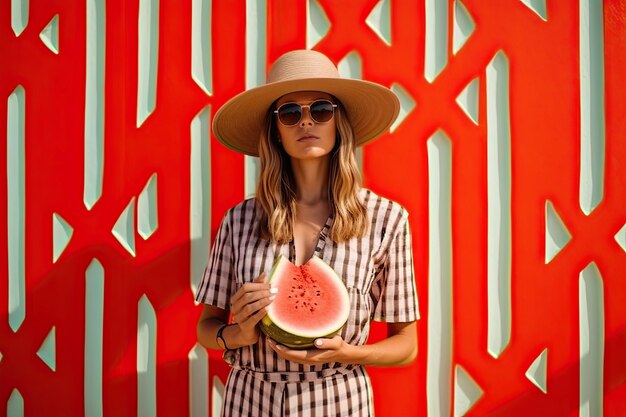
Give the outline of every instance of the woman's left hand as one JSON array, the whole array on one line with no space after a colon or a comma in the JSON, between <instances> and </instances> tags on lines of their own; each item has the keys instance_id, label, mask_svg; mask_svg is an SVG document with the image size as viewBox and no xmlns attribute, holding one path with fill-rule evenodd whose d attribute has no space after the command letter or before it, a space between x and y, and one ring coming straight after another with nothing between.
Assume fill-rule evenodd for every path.
<instances>
[{"instance_id":1,"label":"woman's left hand","mask_svg":"<svg viewBox=\"0 0 626 417\"><path fill-rule=\"evenodd\" d=\"M305 350L291 349L268 338L268 342L272 349L281 357L287 360L303 364L314 365L332 362L337 362L345 364L353 364L383 366L401 366L411 364L417 355L417 329L415 321L405 323L387 323L388 337L380 341L371 344L355 345L345 342L339 335L332 338L322 338L316 339L315 347Z\"/></svg>"},{"instance_id":2,"label":"woman's left hand","mask_svg":"<svg viewBox=\"0 0 626 417\"><path fill-rule=\"evenodd\" d=\"M308 349L292 349L286 346L282 345L271 339L268 339L269 344L276 353L284 359L295 362L308 365L314 365L332 362L351 363L349 352L353 346L347 343L338 334L332 338L320 338L315 340L315 347Z\"/></svg>"}]
</instances>

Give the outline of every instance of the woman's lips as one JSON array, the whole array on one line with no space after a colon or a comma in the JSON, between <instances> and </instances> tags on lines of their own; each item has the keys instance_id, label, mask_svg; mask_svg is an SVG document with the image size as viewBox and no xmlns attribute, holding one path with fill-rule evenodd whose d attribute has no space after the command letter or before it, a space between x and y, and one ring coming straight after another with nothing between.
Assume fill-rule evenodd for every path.
<instances>
[{"instance_id":1,"label":"woman's lips","mask_svg":"<svg viewBox=\"0 0 626 417\"><path fill-rule=\"evenodd\" d=\"M304 142L313 141L319 139L317 136L311 135L305 135L298 139L299 142Z\"/></svg>"}]
</instances>

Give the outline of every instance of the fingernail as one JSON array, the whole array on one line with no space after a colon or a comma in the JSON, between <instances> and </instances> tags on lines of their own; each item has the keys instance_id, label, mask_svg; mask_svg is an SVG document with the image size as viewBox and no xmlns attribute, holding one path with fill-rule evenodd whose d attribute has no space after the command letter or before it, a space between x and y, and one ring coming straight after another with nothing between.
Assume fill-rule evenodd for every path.
<instances>
[{"instance_id":1,"label":"fingernail","mask_svg":"<svg viewBox=\"0 0 626 417\"><path fill-rule=\"evenodd\" d=\"M277 297L274 295L272 295L268 297L270 301L272 301Z\"/></svg>"},{"instance_id":2,"label":"fingernail","mask_svg":"<svg viewBox=\"0 0 626 417\"><path fill-rule=\"evenodd\" d=\"M278 288L272 287L273 288L269 288L271 289L269 290L271 294L277 294L278 292Z\"/></svg>"},{"instance_id":3,"label":"fingernail","mask_svg":"<svg viewBox=\"0 0 626 417\"><path fill-rule=\"evenodd\" d=\"M314 342L316 346L320 347L324 344L323 343L321 339L316 339L318 340L314 340L316 341Z\"/></svg>"}]
</instances>

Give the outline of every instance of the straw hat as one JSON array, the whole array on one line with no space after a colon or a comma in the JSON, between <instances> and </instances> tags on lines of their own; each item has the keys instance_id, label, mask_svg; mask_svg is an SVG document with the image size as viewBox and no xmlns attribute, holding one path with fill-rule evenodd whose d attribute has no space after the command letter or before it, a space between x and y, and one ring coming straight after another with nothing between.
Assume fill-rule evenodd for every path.
<instances>
[{"instance_id":1,"label":"straw hat","mask_svg":"<svg viewBox=\"0 0 626 417\"><path fill-rule=\"evenodd\" d=\"M333 95L343 104L354 131L357 146L361 145L375 138L389 128L398 115L399 109L399 101L393 92L384 86L371 82L353 79L341 78L336 67L330 59L321 53L310 50L294 50L283 55L275 61L270 70L266 84L243 92L232 98L219 109L214 118L213 129L215 136L226 146L235 151L253 156L258 156L258 142L260 133L264 128L265 118L270 107L277 99L286 94L298 91L320 91Z\"/></svg>"}]
</instances>

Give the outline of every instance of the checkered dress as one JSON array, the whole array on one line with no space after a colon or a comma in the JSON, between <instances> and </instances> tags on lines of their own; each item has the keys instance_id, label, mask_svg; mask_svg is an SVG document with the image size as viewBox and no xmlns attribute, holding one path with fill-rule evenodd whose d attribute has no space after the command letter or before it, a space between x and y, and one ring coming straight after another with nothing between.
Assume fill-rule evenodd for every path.
<instances>
[{"instance_id":1,"label":"checkered dress","mask_svg":"<svg viewBox=\"0 0 626 417\"><path fill-rule=\"evenodd\" d=\"M316 253L342 277L350 295L351 309L348 321L341 334L345 341L357 345L366 344L371 320L390 322L411 322L419 318L412 262L411 239L407 212L398 204L364 189L359 193L367 208L371 223L367 236L340 243L334 243L328 235L333 222L331 217L321 231ZM268 345L262 334L257 344L238 349L226 385L222 416L364 416L373 416L372 391L368 375L363 366L337 363L310 366L294 363L280 358ZM228 211L221 224L196 299L200 302L227 309L232 295L246 282L252 281L264 271L269 271L279 254L295 261L295 247L293 243L277 244L259 238L256 227L258 214L254 199L248 199Z\"/></svg>"}]
</instances>

